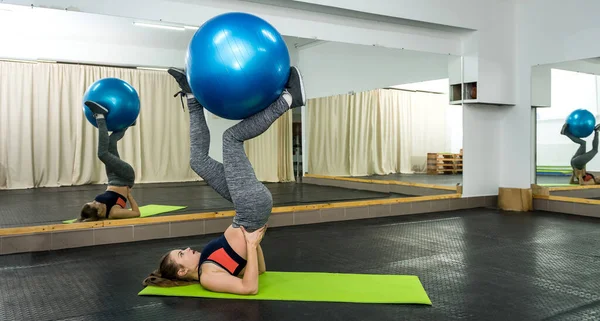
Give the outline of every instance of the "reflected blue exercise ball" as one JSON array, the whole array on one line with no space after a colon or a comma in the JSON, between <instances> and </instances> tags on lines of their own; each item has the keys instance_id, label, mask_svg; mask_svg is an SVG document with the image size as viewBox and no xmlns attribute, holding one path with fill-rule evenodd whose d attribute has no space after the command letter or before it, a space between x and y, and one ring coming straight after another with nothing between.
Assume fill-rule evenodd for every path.
<instances>
[{"instance_id":1,"label":"reflected blue exercise ball","mask_svg":"<svg viewBox=\"0 0 600 321\"><path fill-rule=\"evenodd\" d=\"M220 117L233 120L244 119L264 109L280 97L289 77L290 59L288 49L282 37L274 27L264 20L251 14L235 12L216 16L204 23L195 33L188 47L186 59L186 74L188 82L195 97L210 112Z\"/></svg>"},{"instance_id":2,"label":"reflected blue exercise ball","mask_svg":"<svg viewBox=\"0 0 600 321\"><path fill-rule=\"evenodd\" d=\"M596 122L595 116L589 111L585 109L577 109L572 112L568 117L566 121L568 125L568 129L570 133L576 137L583 138L588 136L593 133Z\"/></svg>"},{"instance_id":3,"label":"reflected blue exercise ball","mask_svg":"<svg viewBox=\"0 0 600 321\"><path fill-rule=\"evenodd\" d=\"M133 124L139 115L140 107L140 102L138 93L130 84L120 79L114 78L103 78L93 83L86 91L83 98L82 104L86 101L94 101L109 110L106 120L107 127L109 131L118 131L126 128ZM86 117L89 122L96 127L98 126L92 112L87 106L83 105L83 109Z\"/></svg>"}]
</instances>

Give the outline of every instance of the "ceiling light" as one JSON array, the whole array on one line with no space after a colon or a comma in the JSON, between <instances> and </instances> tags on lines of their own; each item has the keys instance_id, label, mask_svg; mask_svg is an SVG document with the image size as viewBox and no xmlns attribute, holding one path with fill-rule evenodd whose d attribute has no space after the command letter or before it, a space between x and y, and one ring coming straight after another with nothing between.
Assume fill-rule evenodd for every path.
<instances>
[{"instance_id":1,"label":"ceiling light","mask_svg":"<svg viewBox=\"0 0 600 321\"><path fill-rule=\"evenodd\" d=\"M144 70L161 71L165 71L165 72L169 69L163 68L147 67L135 67L140 70Z\"/></svg>"},{"instance_id":2,"label":"ceiling light","mask_svg":"<svg viewBox=\"0 0 600 321\"><path fill-rule=\"evenodd\" d=\"M184 27L167 25L160 24L156 24L137 22L133 22L134 25L138 26L154 28L165 29L171 30L184 31L185 29Z\"/></svg>"},{"instance_id":3,"label":"ceiling light","mask_svg":"<svg viewBox=\"0 0 600 321\"><path fill-rule=\"evenodd\" d=\"M185 29L193 30L197 30L200 28L196 26L186 26L188 25L184 26Z\"/></svg>"}]
</instances>

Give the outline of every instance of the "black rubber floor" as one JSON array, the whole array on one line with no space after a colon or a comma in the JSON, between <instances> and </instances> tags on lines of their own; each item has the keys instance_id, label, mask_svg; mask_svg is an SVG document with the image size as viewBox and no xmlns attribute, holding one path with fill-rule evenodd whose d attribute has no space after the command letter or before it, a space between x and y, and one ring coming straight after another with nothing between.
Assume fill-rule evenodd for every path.
<instances>
[{"instance_id":1,"label":"black rubber floor","mask_svg":"<svg viewBox=\"0 0 600 321\"><path fill-rule=\"evenodd\" d=\"M0 191L0 228L60 223L64 220L72 219L78 217L80 210L84 203L91 201L98 194L104 192L106 185L86 185L86 186ZM189 206L184 210L162 215L175 215L185 213L196 213L205 211L228 210L233 209L233 205L224 199L203 182L187 183L143 184L135 186L133 192L138 205L154 204ZM302 204L396 197L404 197L406 195L381 193L315 185L291 183L267 183L266 185L272 193L275 206L302 205Z\"/></svg>"},{"instance_id":2,"label":"black rubber floor","mask_svg":"<svg viewBox=\"0 0 600 321\"><path fill-rule=\"evenodd\" d=\"M419 276L432 301L434 306L356 304L229 300L191 298L138 297L142 279L154 268L161 254L172 248L190 246L199 250L215 235L26 254L0 256L0 320L138 320L142 321L217 320L247 321L290 320L378 320L600 320L600 221L595 219L537 212L530 214L505 214L489 209L472 210L269 229L262 244L268 269L284 271L310 271L395 274L415 274Z\"/></svg>"}]
</instances>

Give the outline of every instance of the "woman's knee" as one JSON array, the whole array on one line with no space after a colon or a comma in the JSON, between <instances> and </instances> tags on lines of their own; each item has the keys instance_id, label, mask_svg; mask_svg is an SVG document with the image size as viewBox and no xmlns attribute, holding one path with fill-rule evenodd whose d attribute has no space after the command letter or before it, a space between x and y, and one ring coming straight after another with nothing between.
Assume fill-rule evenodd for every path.
<instances>
[{"instance_id":1,"label":"woman's knee","mask_svg":"<svg viewBox=\"0 0 600 321\"><path fill-rule=\"evenodd\" d=\"M190 166L192 169L197 175L202 176L202 171L203 173L202 166L202 162L196 158L190 158Z\"/></svg>"},{"instance_id":2,"label":"woman's knee","mask_svg":"<svg viewBox=\"0 0 600 321\"><path fill-rule=\"evenodd\" d=\"M234 132L233 128L228 128L223 134L223 142L224 146L230 144L237 144L242 143L242 141L236 138L235 132Z\"/></svg>"},{"instance_id":3,"label":"woman's knee","mask_svg":"<svg viewBox=\"0 0 600 321\"><path fill-rule=\"evenodd\" d=\"M135 170L129 164L128 167L127 172L128 180L133 183L135 180L136 175L135 174Z\"/></svg>"},{"instance_id":4,"label":"woman's knee","mask_svg":"<svg viewBox=\"0 0 600 321\"><path fill-rule=\"evenodd\" d=\"M258 204L258 208L262 208L265 212L270 212L272 209L273 204L273 200L271 192L265 187L261 183L262 187L262 193L258 193L255 196Z\"/></svg>"}]
</instances>

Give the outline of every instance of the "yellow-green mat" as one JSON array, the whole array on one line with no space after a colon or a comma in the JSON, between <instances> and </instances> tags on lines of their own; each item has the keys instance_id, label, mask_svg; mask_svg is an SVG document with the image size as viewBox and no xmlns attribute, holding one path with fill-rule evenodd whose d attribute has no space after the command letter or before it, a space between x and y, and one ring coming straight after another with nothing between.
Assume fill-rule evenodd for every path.
<instances>
[{"instance_id":1,"label":"yellow-green mat","mask_svg":"<svg viewBox=\"0 0 600 321\"><path fill-rule=\"evenodd\" d=\"M160 205L150 204L139 207L140 211L140 217L147 217L160 214L171 212L187 208L187 206L180 206ZM76 219L68 220L62 222L66 224L75 223Z\"/></svg>"},{"instance_id":2,"label":"yellow-green mat","mask_svg":"<svg viewBox=\"0 0 600 321\"><path fill-rule=\"evenodd\" d=\"M418 277L410 275L345 274L335 273L299 272L276 272L270 271L259 276L259 293L255 295L240 295L212 292L204 289L198 284L168 288L149 286L143 289L138 295L143 296L165 296L196 297L226 299L300 301L367 303L392 304L423 304L428 305L432 304Z\"/></svg>"}]
</instances>

